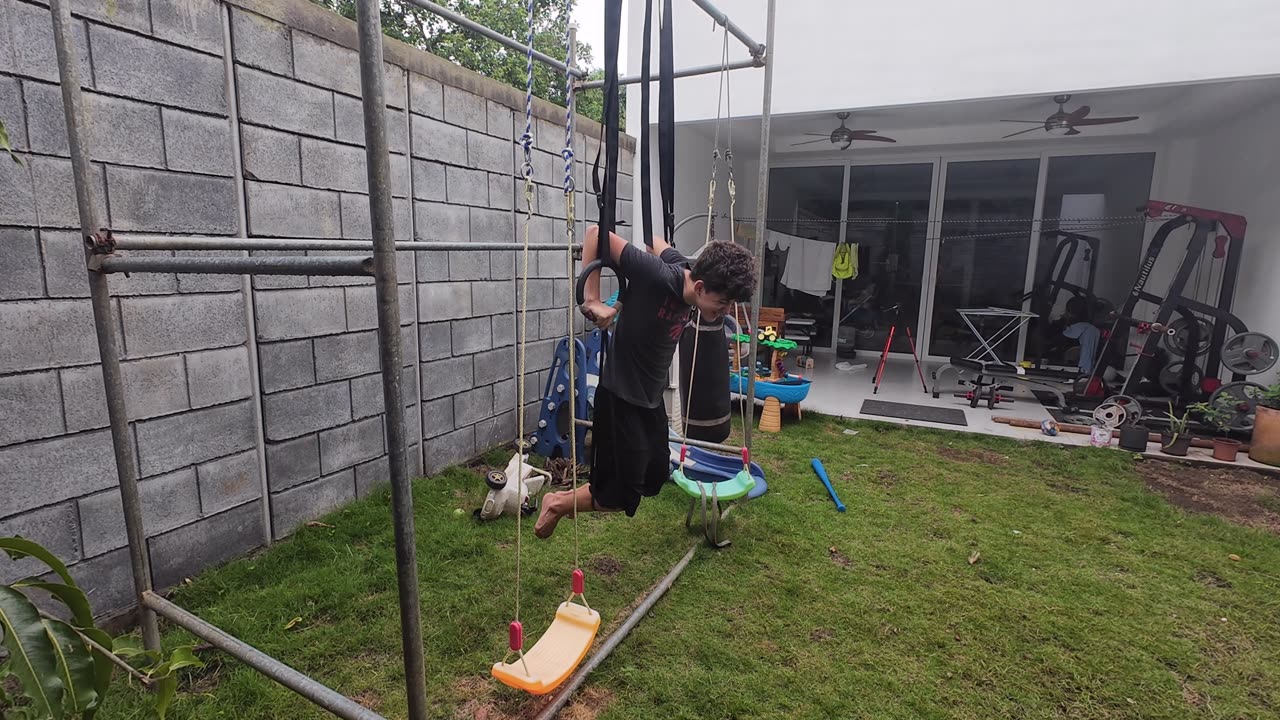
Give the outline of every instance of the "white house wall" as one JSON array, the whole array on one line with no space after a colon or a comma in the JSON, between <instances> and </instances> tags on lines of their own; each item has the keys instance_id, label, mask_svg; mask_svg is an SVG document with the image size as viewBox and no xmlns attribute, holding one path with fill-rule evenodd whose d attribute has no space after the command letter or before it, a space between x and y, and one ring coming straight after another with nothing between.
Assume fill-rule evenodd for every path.
<instances>
[{"instance_id":1,"label":"white house wall","mask_svg":"<svg viewBox=\"0 0 1280 720\"><path fill-rule=\"evenodd\" d=\"M1275 38L1280 32L1280 4L1270 0L1173 0L1160 4L1101 0L1080 0L1064 5L1005 0L965 3L925 0L873 3L826 0L793 0L777 2L773 113L784 114L961 100L1193 82L1280 74L1280 53L1275 52ZM708 17L688 0L673 2L677 68L720 63L724 46ZM676 82L677 121L699 120L716 117L718 76L710 75ZM730 73L734 115L758 115L763 87L763 70L741 70ZM765 0L717 0L717 5L758 42L765 42ZM638 70L644 2L629 0L627 69ZM731 40L730 61L749 57L741 44ZM630 107L639 107L637 94L629 99Z\"/></svg>"}]
</instances>

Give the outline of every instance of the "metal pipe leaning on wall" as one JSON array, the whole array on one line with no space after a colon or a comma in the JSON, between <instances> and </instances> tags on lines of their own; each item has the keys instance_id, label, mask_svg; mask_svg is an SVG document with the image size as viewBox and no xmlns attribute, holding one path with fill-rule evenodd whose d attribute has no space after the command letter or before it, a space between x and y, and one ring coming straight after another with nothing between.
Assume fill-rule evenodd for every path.
<instances>
[{"instance_id":1,"label":"metal pipe leaning on wall","mask_svg":"<svg viewBox=\"0 0 1280 720\"><path fill-rule=\"evenodd\" d=\"M344 276L371 276L375 273L373 257L204 257L200 258L136 257L109 255L95 255L90 261L90 270L105 273L126 273L135 272L221 274L288 275Z\"/></svg>"},{"instance_id":2,"label":"metal pipe leaning on wall","mask_svg":"<svg viewBox=\"0 0 1280 720\"><path fill-rule=\"evenodd\" d=\"M370 251L374 242L367 240L337 240L274 238L193 237L179 236L114 236L115 248L119 250L250 251ZM523 243L511 242L449 242L399 241L394 244L397 251L429 252L436 251L515 251L525 249ZM566 246L558 243L530 243L528 247L531 251L564 251ZM580 255L582 247L577 243L573 248L575 255Z\"/></svg>"}]
</instances>

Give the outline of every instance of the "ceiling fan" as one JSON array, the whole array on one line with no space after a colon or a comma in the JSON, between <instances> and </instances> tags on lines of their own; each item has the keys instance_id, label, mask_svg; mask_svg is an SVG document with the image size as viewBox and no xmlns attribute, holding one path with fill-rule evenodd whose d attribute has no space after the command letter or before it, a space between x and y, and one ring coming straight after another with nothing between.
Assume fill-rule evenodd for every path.
<instances>
[{"instance_id":1,"label":"ceiling fan","mask_svg":"<svg viewBox=\"0 0 1280 720\"><path fill-rule=\"evenodd\" d=\"M1088 118L1091 107L1084 105L1070 112L1065 111L1064 105L1071 100L1071 95L1064 94L1055 96L1052 101L1058 104L1058 110L1043 120L1001 120L1001 122L1026 123L1040 126L1013 133L1003 137L1008 138L1041 129L1054 135L1076 135L1081 134L1077 127L1122 123L1137 120L1140 116L1130 116L1099 118Z\"/></svg>"},{"instance_id":2,"label":"ceiling fan","mask_svg":"<svg viewBox=\"0 0 1280 720\"><path fill-rule=\"evenodd\" d=\"M845 122L850 116L850 112L841 112L836 115L840 122L840 126L829 133L805 133L806 136L816 136L822 139L806 141L792 144L792 146L798 146L821 142L827 140L833 144L844 143L840 150L847 150L853 142L864 140L895 143L894 139L878 135L876 130L855 130L846 127Z\"/></svg>"}]
</instances>

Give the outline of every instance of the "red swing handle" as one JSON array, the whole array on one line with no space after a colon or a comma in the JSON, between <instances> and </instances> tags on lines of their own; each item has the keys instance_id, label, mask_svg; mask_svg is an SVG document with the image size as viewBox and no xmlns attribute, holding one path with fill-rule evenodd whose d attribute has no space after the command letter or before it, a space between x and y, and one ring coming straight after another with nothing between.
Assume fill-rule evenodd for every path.
<instances>
[{"instance_id":1,"label":"red swing handle","mask_svg":"<svg viewBox=\"0 0 1280 720\"><path fill-rule=\"evenodd\" d=\"M585 577L583 571L580 569L575 569L572 573L572 592L576 595L580 595L584 594L585 584Z\"/></svg>"},{"instance_id":2,"label":"red swing handle","mask_svg":"<svg viewBox=\"0 0 1280 720\"><path fill-rule=\"evenodd\" d=\"M685 462L688 448L686 444L682 444L680 454L680 462L682 466Z\"/></svg>"},{"instance_id":3,"label":"red swing handle","mask_svg":"<svg viewBox=\"0 0 1280 720\"><path fill-rule=\"evenodd\" d=\"M743 461L744 469L749 470L750 464L750 450L745 446L741 448L741 453Z\"/></svg>"},{"instance_id":4,"label":"red swing handle","mask_svg":"<svg viewBox=\"0 0 1280 720\"><path fill-rule=\"evenodd\" d=\"M520 652L523 647L523 631L522 624L518 621L512 621L509 626L509 645L512 652Z\"/></svg>"}]
</instances>

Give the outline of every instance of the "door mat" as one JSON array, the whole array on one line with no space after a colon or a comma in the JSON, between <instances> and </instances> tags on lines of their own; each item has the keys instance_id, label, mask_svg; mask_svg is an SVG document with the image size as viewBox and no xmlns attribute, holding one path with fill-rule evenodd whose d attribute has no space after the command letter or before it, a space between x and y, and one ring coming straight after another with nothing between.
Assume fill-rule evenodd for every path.
<instances>
[{"instance_id":1,"label":"door mat","mask_svg":"<svg viewBox=\"0 0 1280 720\"><path fill-rule=\"evenodd\" d=\"M875 415L903 419L967 426L967 422L964 411L956 408L947 408L913 404L899 403L869 399L864 401L860 413L864 415Z\"/></svg>"}]
</instances>

